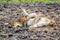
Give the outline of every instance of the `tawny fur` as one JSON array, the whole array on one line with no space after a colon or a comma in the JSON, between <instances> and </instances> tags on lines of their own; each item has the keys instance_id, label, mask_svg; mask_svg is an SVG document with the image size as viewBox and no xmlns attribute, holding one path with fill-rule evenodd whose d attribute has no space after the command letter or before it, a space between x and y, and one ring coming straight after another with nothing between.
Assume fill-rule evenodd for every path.
<instances>
[{"instance_id":1,"label":"tawny fur","mask_svg":"<svg viewBox=\"0 0 60 40\"><path fill-rule=\"evenodd\" d=\"M53 27L57 25L56 20L53 18L53 19L50 19L46 17L42 17L40 18L40 21L37 23L29 27L29 28L31 30L31 29L39 28L39 27L42 27L47 25L49 25ZM41 21L42 18L45 18ZM38 18L37 16L35 20ZM43 23L42 22L43 21ZM41 22L39 23L39 22ZM37 21L38 21L38 20ZM34 22L34 21L33 21Z\"/></svg>"},{"instance_id":2,"label":"tawny fur","mask_svg":"<svg viewBox=\"0 0 60 40\"><path fill-rule=\"evenodd\" d=\"M41 17L36 17L33 22L36 21L38 22L29 27L29 29L33 29L37 28L42 27L49 24L50 23L50 19L46 18L48 17L43 17L39 18Z\"/></svg>"},{"instance_id":3,"label":"tawny fur","mask_svg":"<svg viewBox=\"0 0 60 40\"><path fill-rule=\"evenodd\" d=\"M9 23L10 26L12 27L16 27L18 25L22 27L23 26L25 22L27 22L29 18L26 16L22 17L21 19L17 20L14 21L14 20Z\"/></svg>"}]
</instances>

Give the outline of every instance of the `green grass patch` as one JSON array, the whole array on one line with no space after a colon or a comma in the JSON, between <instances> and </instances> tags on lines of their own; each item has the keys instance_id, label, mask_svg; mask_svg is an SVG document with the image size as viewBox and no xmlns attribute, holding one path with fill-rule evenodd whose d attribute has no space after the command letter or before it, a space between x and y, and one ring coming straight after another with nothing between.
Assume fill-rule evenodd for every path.
<instances>
[{"instance_id":1,"label":"green grass patch","mask_svg":"<svg viewBox=\"0 0 60 40\"><path fill-rule=\"evenodd\" d=\"M60 0L0 0L0 2L10 2L14 3L12 2L20 3L18 2L25 3L30 3L39 2L37 3L41 2L50 3L48 2L52 3L56 2L60 2Z\"/></svg>"},{"instance_id":2,"label":"green grass patch","mask_svg":"<svg viewBox=\"0 0 60 40\"><path fill-rule=\"evenodd\" d=\"M8 36L1 34L0 33L0 38L6 38Z\"/></svg>"}]
</instances>

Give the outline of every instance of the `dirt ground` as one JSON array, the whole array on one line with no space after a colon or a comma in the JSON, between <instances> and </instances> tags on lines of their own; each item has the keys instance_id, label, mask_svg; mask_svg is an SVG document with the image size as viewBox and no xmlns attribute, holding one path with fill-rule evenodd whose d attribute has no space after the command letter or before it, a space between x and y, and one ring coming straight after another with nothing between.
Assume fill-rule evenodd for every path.
<instances>
[{"instance_id":1,"label":"dirt ground","mask_svg":"<svg viewBox=\"0 0 60 40\"><path fill-rule=\"evenodd\" d=\"M60 40L60 3L35 3L27 4L29 3L24 4L20 3L0 3L0 40ZM20 18L24 15L23 10L22 12L21 7L24 7L28 13L35 12L38 14L39 13L45 14L43 15L46 16L50 18L55 18L57 22L57 27L47 26L39 28L35 30L28 30L28 29L24 27L20 29L18 26L16 29L11 27L8 26L10 25L5 25L5 23L8 23L12 20L16 20ZM47 31L47 29L48 29L48 30Z\"/></svg>"}]
</instances>

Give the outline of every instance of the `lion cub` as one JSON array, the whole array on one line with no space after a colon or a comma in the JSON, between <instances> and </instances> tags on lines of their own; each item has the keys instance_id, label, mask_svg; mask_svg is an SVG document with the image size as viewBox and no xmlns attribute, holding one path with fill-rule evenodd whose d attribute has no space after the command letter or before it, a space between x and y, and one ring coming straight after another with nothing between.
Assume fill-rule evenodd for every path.
<instances>
[{"instance_id":1,"label":"lion cub","mask_svg":"<svg viewBox=\"0 0 60 40\"><path fill-rule=\"evenodd\" d=\"M37 22L30 26L29 27L30 30L33 29L41 27L48 25L52 26L53 27L57 25L56 20L54 19L50 19L46 17L42 17L39 19L39 17L37 17L34 21L37 19L38 19L40 20L37 20Z\"/></svg>"},{"instance_id":2,"label":"lion cub","mask_svg":"<svg viewBox=\"0 0 60 40\"><path fill-rule=\"evenodd\" d=\"M21 19L17 20L14 21L14 20L10 22L9 21L9 25L12 27L16 27L18 26L22 27L23 26L25 22L27 22L29 18L26 16L22 17Z\"/></svg>"}]
</instances>

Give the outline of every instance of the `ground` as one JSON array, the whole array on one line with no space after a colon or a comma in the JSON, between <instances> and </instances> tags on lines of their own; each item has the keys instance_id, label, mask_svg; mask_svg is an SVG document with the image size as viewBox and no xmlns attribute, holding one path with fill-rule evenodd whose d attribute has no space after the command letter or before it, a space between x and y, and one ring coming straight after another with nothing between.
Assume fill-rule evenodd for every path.
<instances>
[{"instance_id":1,"label":"ground","mask_svg":"<svg viewBox=\"0 0 60 40\"><path fill-rule=\"evenodd\" d=\"M18 3L1 3L0 6L0 40L60 40L60 3L35 3L27 4L29 3L24 4ZM19 27L15 28L17 29L9 27L9 25L5 25L5 23L8 23L12 20L16 20L21 18L24 14L22 10L21 11L21 7L24 7L28 13L34 12L39 13L45 14L43 15L46 16L50 18L55 18L57 22L57 27L47 26L39 28L38 28L35 30L28 30L28 29L24 27L20 29Z\"/></svg>"}]
</instances>

